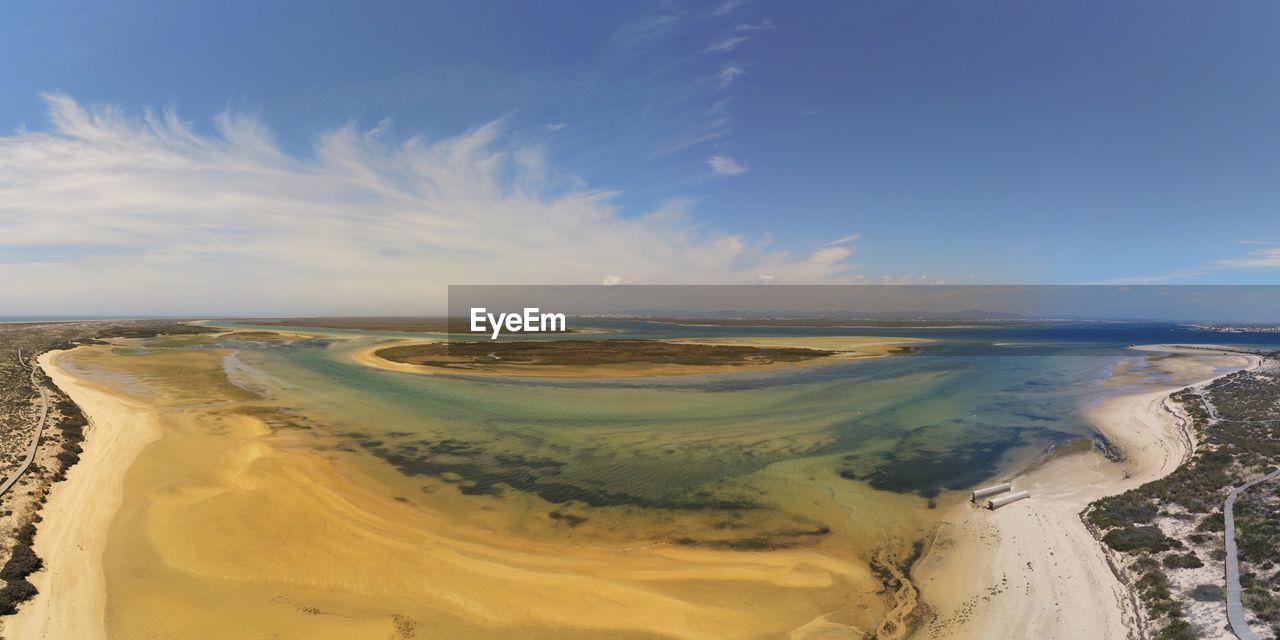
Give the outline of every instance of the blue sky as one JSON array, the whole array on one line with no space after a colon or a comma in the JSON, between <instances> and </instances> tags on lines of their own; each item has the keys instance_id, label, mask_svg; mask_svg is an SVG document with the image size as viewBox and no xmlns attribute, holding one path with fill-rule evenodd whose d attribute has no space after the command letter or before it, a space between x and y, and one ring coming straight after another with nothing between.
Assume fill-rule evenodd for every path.
<instances>
[{"instance_id":1,"label":"blue sky","mask_svg":"<svg viewBox=\"0 0 1280 640\"><path fill-rule=\"evenodd\" d=\"M144 135L143 110L170 111L188 130L155 143L170 151L182 135L226 141L217 114L230 113L239 135L257 131L300 174L314 174L319 142L344 126L391 149L416 136L426 144L454 140L491 126L477 143L515 162L476 178L528 197L553 218L564 194L598 195L610 237L632 232L631 221L680 219L660 243L695 242L682 256L727 245L733 254L705 272L708 281L857 281L1255 283L1280 282L1280 38L1274 37L1280 5L1251 2L908 3L636 2L395 3L123 2L111 8L85 2L14 5L0 27L0 123L9 150L45 145L45 169L17 166L0 182L32 184L31 172L42 171L43 198L69 177L102 170L104 183L123 169L65 163L42 134L75 141L82 156L118 153L121 141L102 147L100 133L60 129L51 95L71 101L88 123L126 137ZM0 213L24 239L0 241L0 267L89 269L109 257L159 259L153 243L161 237L188 247L202 238L169 229L101 241L88 238L57 241L19 213ZM49 198L42 220L137 229L173 209L174 228L199 227L222 240L244 230L246 220L174 203L140 215L137 202L98 210ZM596 270L567 264L541 278L588 269L581 281L649 281L670 275L635 263ZM238 160L224 158L189 187L227 195L244 182L216 182ZM367 161L407 185L403 156ZM382 216L359 209L367 195L352 198L348 217ZM207 251L193 258L206 269L225 268ZM379 247L381 253L415 258L414 247ZM441 217L480 202L440 204ZM420 276L453 279L459 273L427 269ZM691 257L684 273L700 273L703 257ZM475 268L477 275L500 281L502 272ZM800 263L841 267L812 271Z\"/></svg>"}]
</instances>

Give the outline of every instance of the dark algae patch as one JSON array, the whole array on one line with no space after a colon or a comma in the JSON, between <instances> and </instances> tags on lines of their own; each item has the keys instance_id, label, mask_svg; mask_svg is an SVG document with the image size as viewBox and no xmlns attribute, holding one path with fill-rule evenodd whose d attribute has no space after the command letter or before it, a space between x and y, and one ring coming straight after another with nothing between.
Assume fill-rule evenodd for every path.
<instances>
[{"instance_id":1,"label":"dark algae patch","mask_svg":"<svg viewBox=\"0 0 1280 640\"><path fill-rule=\"evenodd\" d=\"M706 492L689 492L671 496L649 497L592 486L562 477L566 463L546 457L528 456L510 452L487 452L480 443L452 438L440 440L419 439L409 442L390 444L362 433L348 433L360 446L393 466L406 476L432 477L456 485L463 494L500 496L507 489L535 494L548 502L556 504L579 503L592 507L628 506L650 509L706 511L720 509L727 510L760 508L760 504L747 500L717 498Z\"/></svg>"},{"instance_id":2,"label":"dark algae patch","mask_svg":"<svg viewBox=\"0 0 1280 640\"><path fill-rule=\"evenodd\" d=\"M993 430L976 440L939 442L940 435L934 427L924 427L907 434L891 449L883 454L870 471L860 470L857 457L846 457L846 463L839 472L842 477L866 482L877 489L902 493L915 493L926 498L934 498L943 490L958 490L970 487L990 477L996 473L1003 458L1010 450L1025 443L1020 430ZM944 442L947 446L939 449Z\"/></svg>"}]
</instances>

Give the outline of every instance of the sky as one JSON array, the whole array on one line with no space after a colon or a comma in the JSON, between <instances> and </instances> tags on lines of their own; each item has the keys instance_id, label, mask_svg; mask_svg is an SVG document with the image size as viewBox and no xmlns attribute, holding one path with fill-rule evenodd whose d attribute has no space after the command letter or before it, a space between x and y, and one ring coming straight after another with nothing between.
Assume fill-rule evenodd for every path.
<instances>
[{"instance_id":1,"label":"sky","mask_svg":"<svg viewBox=\"0 0 1280 640\"><path fill-rule=\"evenodd\" d=\"M15 4L0 30L0 314L413 314L439 308L446 284L567 283L1273 284L1280 276L1280 5L1255 2L678 2L581 2L448 3L76 2Z\"/></svg>"}]
</instances>

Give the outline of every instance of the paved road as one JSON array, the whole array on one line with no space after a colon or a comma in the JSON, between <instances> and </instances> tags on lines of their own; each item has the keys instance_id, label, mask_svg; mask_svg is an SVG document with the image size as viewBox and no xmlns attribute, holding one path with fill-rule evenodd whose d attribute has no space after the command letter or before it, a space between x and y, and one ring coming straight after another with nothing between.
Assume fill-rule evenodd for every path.
<instances>
[{"instance_id":1,"label":"paved road","mask_svg":"<svg viewBox=\"0 0 1280 640\"><path fill-rule=\"evenodd\" d=\"M15 473L0 486L0 495L5 494L21 477L27 471L34 459L47 418L49 406L49 399L47 390L36 381L36 367L32 363L31 368L31 381L33 388L37 388L41 394L42 408L38 424L28 450L25 460ZM26 364L22 359L20 349L18 355L19 362Z\"/></svg>"},{"instance_id":2,"label":"paved road","mask_svg":"<svg viewBox=\"0 0 1280 640\"><path fill-rule=\"evenodd\" d=\"M1251 481L1232 490L1229 494L1224 504L1225 534L1226 550L1227 614L1231 629L1240 640L1260 640L1259 636L1250 629L1241 599L1241 587L1239 579L1240 574L1238 562L1233 511L1235 500L1240 493L1260 483L1280 476L1280 467L1276 471Z\"/></svg>"}]
</instances>

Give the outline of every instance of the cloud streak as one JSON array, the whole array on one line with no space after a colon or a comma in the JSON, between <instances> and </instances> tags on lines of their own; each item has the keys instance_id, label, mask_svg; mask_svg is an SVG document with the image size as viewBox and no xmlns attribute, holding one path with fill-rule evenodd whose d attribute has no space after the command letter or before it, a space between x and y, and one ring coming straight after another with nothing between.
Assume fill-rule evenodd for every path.
<instances>
[{"instance_id":1,"label":"cloud streak","mask_svg":"<svg viewBox=\"0 0 1280 640\"><path fill-rule=\"evenodd\" d=\"M851 243L861 239L861 233L855 233L845 236L844 236L820 245L822 247L829 247Z\"/></svg>"},{"instance_id":2,"label":"cloud streak","mask_svg":"<svg viewBox=\"0 0 1280 640\"><path fill-rule=\"evenodd\" d=\"M740 175L749 171L749 167L736 161L730 157L722 155L715 155L708 159L707 164L714 174L728 177Z\"/></svg>"},{"instance_id":3,"label":"cloud streak","mask_svg":"<svg viewBox=\"0 0 1280 640\"><path fill-rule=\"evenodd\" d=\"M1226 269L1280 269L1280 247L1272 247L1251 252L1244 256L1230 259L1221 260L1214 263L1215 267Z\"/></svg>"},{"instance_id":4,"label":"cloud streak","mask_svg":"<svg viewBox=\"0 0 1280 640\"><path fill-rule=\"evenodd\" d=\"M714 53L721 53L730 52L737 48L737 46L751 39L746 36L730 36L719 41L707 47L704 51Z\"/></svg>"},{"instance_id":5,"label":"cloud streak","mask_svg":"<svg viewBox=\"0 0 1280 640\"><path fill-rule=\"evenodd\" d=\"M507 144L501 119L443 140L387 140L386 125L367 132L348 126L318 135L310 153L301 157L281 150L264 124L251 117L223 113L214 119L214 134L202 134L171 111L132 117L114 107L86 108L65 95L49 95L50 131L22 131L0 138L0 295L9 313L194 314L400 314L441 312L447 283L736 283L757 281L764 273L784 283L845 282L848 269L832 252L794 254L706 230L680 200L639 215L624 215L615 203L617 193L582 187L580 181L558 174L537 148L514 148ZM736 175L748 170L728 157L708 163L717 174Z\"/></svg>"},{"instance_id":6,"label":"cloud streak","mask_svg":"<svg viewBox=\"0 0 1280 640\"><path fill-rule=\"evenodd\" d=\"M734 64L729 64L724 67L717 75L718 86L722 89L728 87L738 77L745 73L745 69L738 65Z\"/></svg>"},{"instance_id":7,"label":"cloud streak","mask_svg":"<svg viewBox=\"0 0 1280 640\"><path fill-rule=\"evenodd\" d=\"M1159 275L1117 278L1091 282L1087 284L1166 284L1192 280L1202 280L1206 278L1215 278L1227 272L1280 270L1280 248L1264 241L1241 241L1240 244L1259 245L1267 247L1232 258L1215 260L1196 267L1171 270Z\"/></svg>"},{"instance_id":8,"label":"cloud streak","mask_svg":"<svg viewBox=\"0 0 1280 640\"><path fill-rule=\"evenodd\" d=\"M716 7L717 8L711 12L710 16L715 17L721 17L732 13L745 4L745 0L726 0Z\"/></svg>"}]
</instances>

